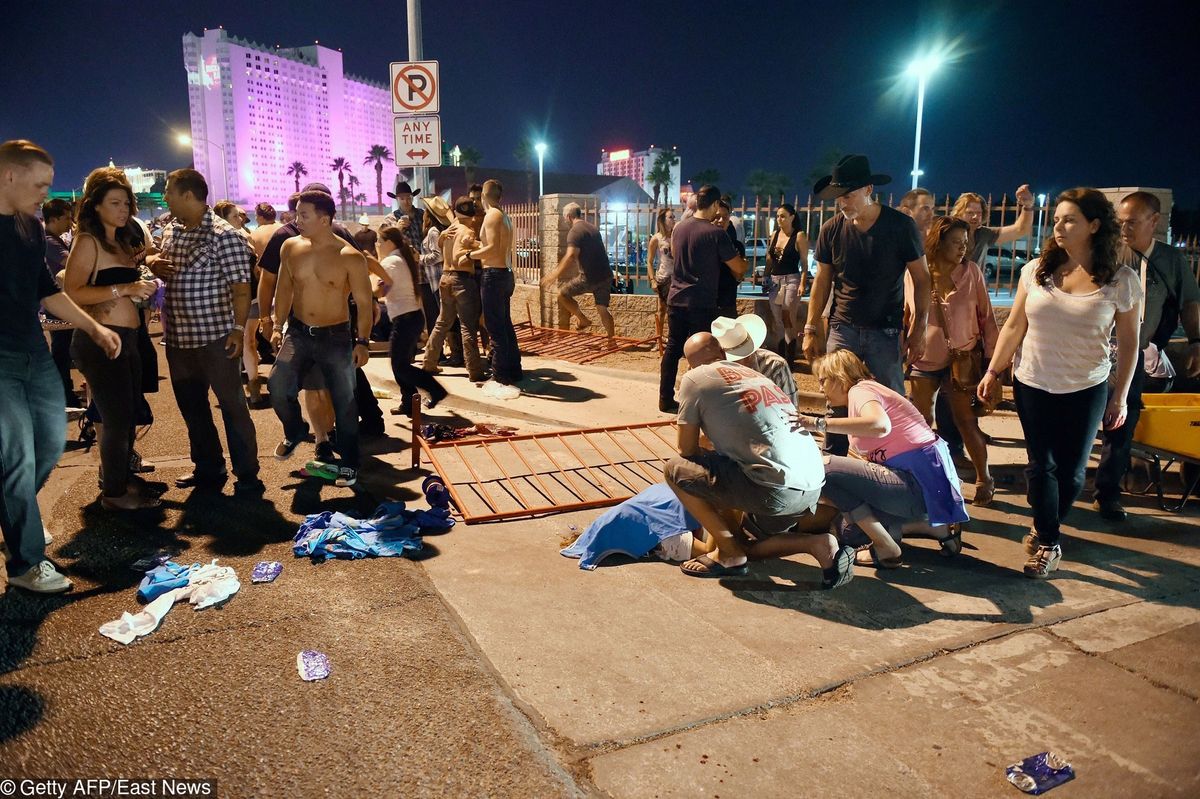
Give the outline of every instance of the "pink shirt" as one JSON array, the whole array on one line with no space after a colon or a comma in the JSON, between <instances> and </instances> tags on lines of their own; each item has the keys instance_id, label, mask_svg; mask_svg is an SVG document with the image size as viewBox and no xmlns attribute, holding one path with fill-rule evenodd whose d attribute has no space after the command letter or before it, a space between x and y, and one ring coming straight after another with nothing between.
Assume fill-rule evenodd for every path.
<instances>
[{"instance_id":1,"label":"pink shirt","mask_svg":"<svg viewBox=\"0 0 1200 799\"><path fill-rule=\"evenodd\" d=\"M989 358L994 350L999 333L983 274L975 263L968 261L955 268L951 275L954 288L941 305L951 346L959 350L972 350L982 337L984 348L984 358ZM932 297L926 331L926 345L923 357L911 365L917 370L929 372L936 371L949 365L950 357L941 325L941 320L933 303L938 301ZM911 277L905 273L905 303L908 308L914 307Z\"/></svg>"},{"instance_id":2,"label":"pink shirt","mask_svg":"<svg viewBox=\"0 0 1200 799\"><path fill-rule=\"evenodd\" d=\"M851 446L872 462L881 463L892 457L933 443L938 437L926 423L915 406L898 393L874 381L866 380L856 384L848 391L849 417L861 416L864 406L873 401L880 403L891 424L891 431L885 436L875 438L852 435L848 436Z\"/></svg>"}]
</instances>

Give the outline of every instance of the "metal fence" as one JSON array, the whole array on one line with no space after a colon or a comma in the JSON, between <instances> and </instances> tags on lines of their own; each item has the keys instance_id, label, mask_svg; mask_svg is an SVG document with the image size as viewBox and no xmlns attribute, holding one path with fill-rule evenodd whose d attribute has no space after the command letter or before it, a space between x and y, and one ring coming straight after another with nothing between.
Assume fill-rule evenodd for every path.
<instances>
[{"instance_id":1,"label":"metal fence","mask_svg":"<svg viewBox=\"0 0 1200 799\"><path fill-rule=\"evenodd\" d=\"M653 265L647 263L648 244L655 232L655 219L659 206L590 200L582 203L583 217L599 229L616 276L617 289L620 293L653 294ZM1040 253L1042 244L1051 233L1054 205L1050 202L1043 206L1035 206L1033 228L1028 237L988 249L981 264L992 296L1013 296L1021 267ZM780 204L789 198L742 197L733 204L733 221L747 247L749 268L739 292L746 296L761 293L761 274L766 262L767 245L775 227L775 214ZM506 207L514 224L514 262L520 282L534 283L540 279L540 218L537 204L529 203ZM803 203L797 195L789 199L802 221L812 248L821 226L837 212L833 202L814 203L810 195ZM1015 223L1020 212L1015 200L1004 194L996 202L990 194L986 199L985 224L996 229ZM1200 280L1200 236L1174 243L1184 251L1194 275ZM950 215L954 202L948 194L935 208L935 214ZM900 195L876 195L876 200L894 207ZM680 206L672 206L680 219L684 209ZM815 273L815 263L810 258L810 267Z\"/></svg>"}]
</instances>

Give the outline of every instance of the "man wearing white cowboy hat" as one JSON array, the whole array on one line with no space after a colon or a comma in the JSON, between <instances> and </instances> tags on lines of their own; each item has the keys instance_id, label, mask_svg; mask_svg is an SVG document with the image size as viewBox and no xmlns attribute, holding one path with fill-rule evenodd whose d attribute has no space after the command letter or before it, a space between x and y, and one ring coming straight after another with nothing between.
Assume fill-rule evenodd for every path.
<instances>
[{"instance_id":1,"label":"man wearing white cowboy hat","mask_svg":"<svg viewBox=\"0 0 1200 799\"><path fill-rule=\"evenodd\" d=\"M711 333L725 353L726 359L744 365L769 378L788 396L794 406L798 399L798 392L794 377L787 362L782 356L762 347L767 332L765 320L755 314L744 314L735 319L723 316L716 319L711 326Z\"/></svg>"},{"instance_id":2,"label":"man wearing white cowboy hat","mask_svg":"<svg viewBox=\"0 0 1200 799\"><path fill-rule=\"evenodd\" d=\"M732 360L711 333L701 331L686 340L684 352L690 367L680 383L680 409L677 421L679 455L667 461L663 471L668 484L683 505L715 540L716 550L683 563L680 570L692 577L736 576L746 573L747 550L739 537L741 523L736 510L754 517L755 534L767 539L792 528L801 516L814 510L825 480L822 457L811 436L793 427L794 405L770 379ZM852 577L852 549L839 546L830 534L781 538L787 553L806 552L814 555L823 569L823 588L836 588ZM779 544L755 545L755 555L778 556ZM753 354L752 341L731 345L735 353ZM700 432L711 441L712 450L701 447Z\"/></svg>"},{"instance_id":3,"label":"man wearing white cowboy hat","mask_svg":"<svg viewBox=\"0 0 1200 799\"><path fill-rule=\"evenodd\" d=\"M915 307L907 334L907 361L916 361L923 353L931 283L922 240L912 217L873 200L875 186L891 182L890 176L872 173L868 159L862 155L849 155L840 160L831 173L817 182L812 193L820 200L834 200L838 213L822 225L813 252L819 268L813 284L802 348L810 362L825 353L848 348L864 362L877 381L903 395L905 390L900 335L903 322L905 272L912 277ZM831 291L833 295L828 342L821 341L819 321ZM844 455L849 443L839 435L828 441L829 451Z\"/></svg>"}]
</instances>

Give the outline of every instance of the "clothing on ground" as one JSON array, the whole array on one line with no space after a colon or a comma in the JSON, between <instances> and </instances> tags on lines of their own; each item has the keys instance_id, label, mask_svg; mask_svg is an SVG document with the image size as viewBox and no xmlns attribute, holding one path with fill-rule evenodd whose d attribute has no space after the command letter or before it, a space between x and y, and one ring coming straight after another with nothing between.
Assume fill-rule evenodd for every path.
<instances>
[{"instance_id":1,"label":"clothing on ground","mask_svg":"<svg viewBox=\"0 0 1200 799\"><path fill-rule=\"evenodd\" d=\"M143 588L139 588L138 599L150 602L137 614L123 613L121 618L106 623L99 628L100 634L124 644L153 632L176 602L186 600L198 611L223 602L240 590L241 585L232 567L218 566L215 558L210 564L185 566L169 561L149 572L141 585L145 586L151 575L161 570L163 578L154 583L153 597Z\"/></svg>"},{"instance_id":2,"label":"clothing on ground","mask_svg":"<svg viewBox=\"0 0 1200 799\"><path fill-rule=\"evenodd\" d=\"M624 554L634 558L640 558L650 553L669 539L700 528L699 522L687 511L671 489L664 482L651 486L607 511L591 523L578 539L559 553L566 557L580 559L580 569L593 570L606 558L614 554Z\"/></svg>"},{"instance_id":3,"label":"clothing on ground","mask_svg":"<svg viewBox=\"0 0 1200 799\"><path fill-rule=\"evenodd\" d=\"M327 511L307 517L294 538L293 550L296 557L308 557L320 561L332 558L355 559L370 557L395 557L422 550L421 530L442 532L453 526L448 509L406 510L404 502L383 502L368 519L356 519L343 513Z\"/></svg>"}]
</instances>

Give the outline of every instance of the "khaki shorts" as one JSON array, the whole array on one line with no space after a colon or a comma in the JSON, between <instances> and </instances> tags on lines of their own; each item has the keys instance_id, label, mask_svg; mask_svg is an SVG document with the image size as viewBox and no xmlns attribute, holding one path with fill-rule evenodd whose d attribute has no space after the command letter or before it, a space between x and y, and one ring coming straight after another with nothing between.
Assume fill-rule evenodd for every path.
<instances>
[{"instance_id":1,"label":"khaki shorts","mask_svg":"<svg viewBox=\"0 0 1200 799\"><path fill-rule=\"evenodd\" d=\"M737 462L726 456L710 450L703 450L691 456L677 456L667 461L664 471L666 479L688 494L706 500L718 508L736 509L754 515L762 529L781 532L791 527L794 521L779 529L785 520L792 519L812 510L821 495L820 488L806 490L764 485L751 480Z\"/></svg>"},{"instance_id":2,"label":"khaki shorts","mask_svg":"<svg viewBox=\"0 0 1200 799\"><path fill-rule=\"evenodd\" d=\"M611 277L606 279L592 282L581 272L563 287L562 292L565 296L572 297L587 293L593 294L596 305L607 307L610 303L612 283Z\"/></svg>"}]
</instances>

